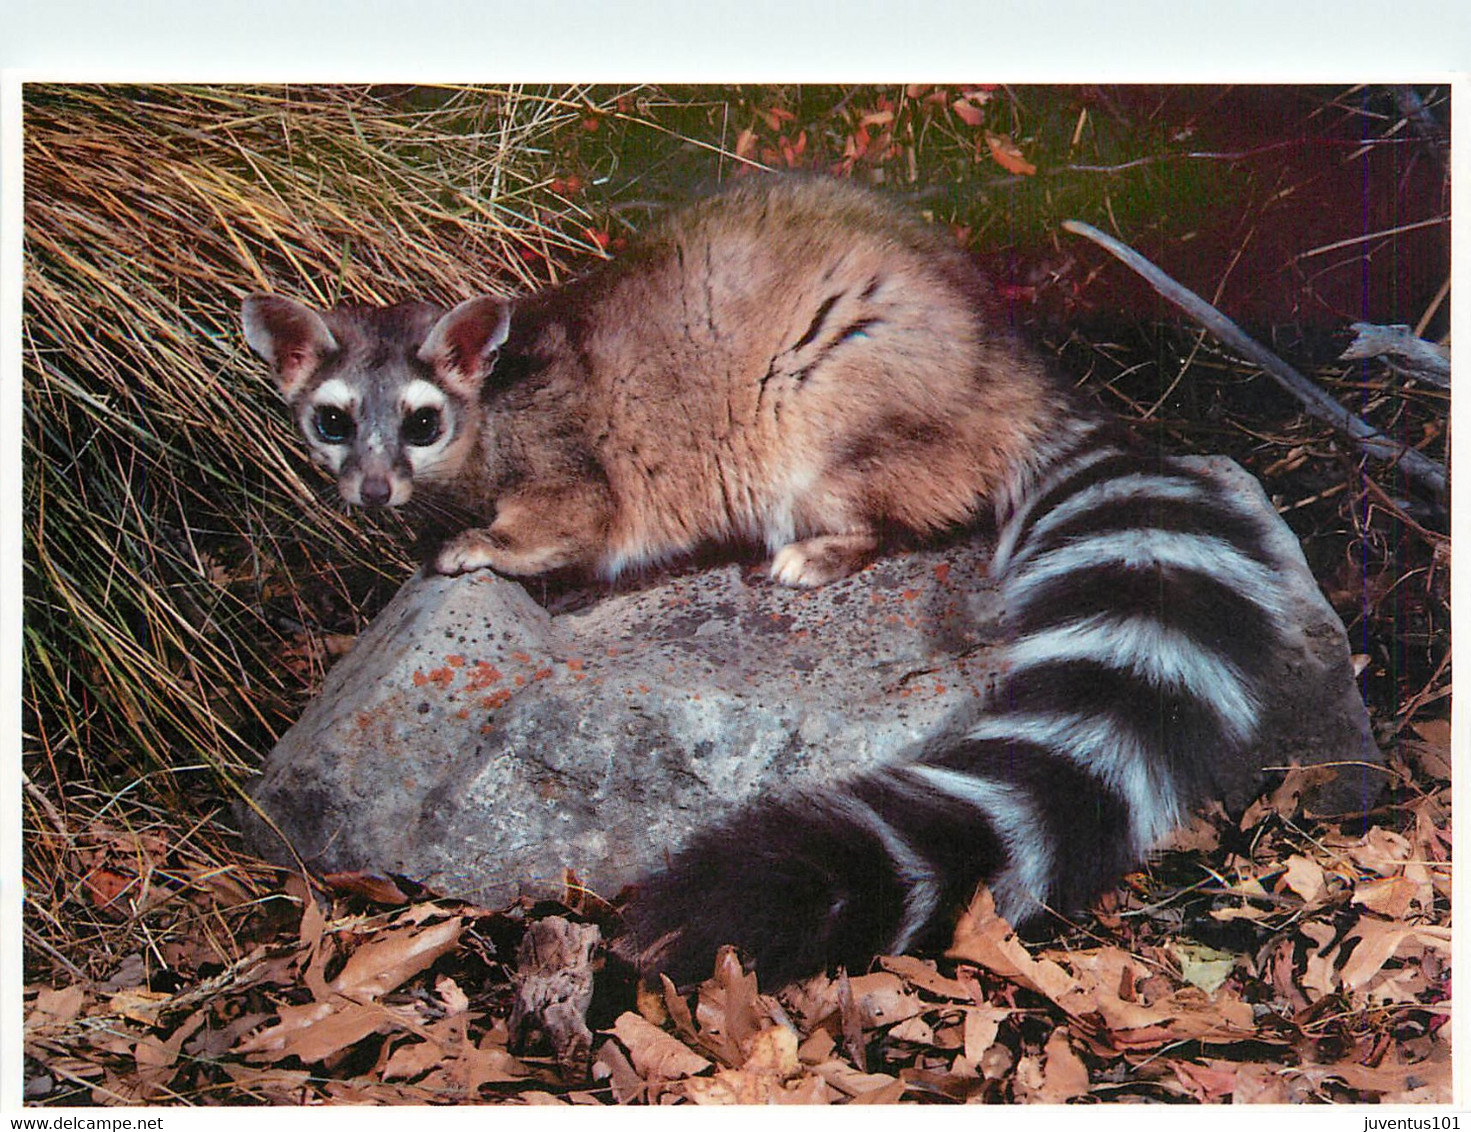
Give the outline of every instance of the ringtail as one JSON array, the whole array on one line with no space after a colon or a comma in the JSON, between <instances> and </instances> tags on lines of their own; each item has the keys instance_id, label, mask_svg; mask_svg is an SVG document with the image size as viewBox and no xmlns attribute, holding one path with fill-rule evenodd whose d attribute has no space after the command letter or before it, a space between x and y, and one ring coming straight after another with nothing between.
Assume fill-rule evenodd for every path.
<instances>
[{"instance_id":1,"label":"ringtail","mask_svg":"<svg viewBox=\"0 0 1471 1132\"><path fill-rule=\"evenodd\" d=\"M1067 427L1065 402L998 321L985 315L986 283L952 239L870 193L838 180L750 180L669 217L626 253L580 280L512 303L492 297L471 298L446 312L419 302L383 309L345 306L319 313L281 296L255 295L243 305L245 339L272 367L315 460L333 473L348 504L399 506L415 500L470 516L472 525L448 538L432 562L439 573L456 574L485 567L516 577L572 568L608 578L715 544L764 543L775 579L791 585L822 585L865 564L886 534L931 534L969 521Z\"/></svg>"},{"instance_id":2,"label":"ringtail","mask_svg":"<svg viewBox=\"0 0 1471 1132\"><path fill-rule=\"evenodd\" d=\"M748 179L665 219L624 255L568 285L512 302L481 296L446 311L424 304L314 311L285 298L255 295L243 307L247 342L270 363L316 459L336 474L345 500L369 506L431 500L472 518L440 548L432 565L447 574L487 567L517 577L570 568L610 577L714 543L764 542L777 582L817 586L860 568L895 533L929 534L993 514L1000 534L994 561L1009 642L1004 676L987 716L964 739L918 747L906 758L806 796L764 798L697 836L643 882L627 909L623 953L684 983L706 975L718 945L736 943L770 984L931 942L983 882L1013 925L1082 907L1180 822L1192 805L1219 790L1214 771L1246 757L1258 731L1266 668L1280 641L1277 567L1260 523L1202 472L1142 449L1071 399L997 317L983 275L946 236L875 195L839 181Z\"/></svg>"}]
</instances>

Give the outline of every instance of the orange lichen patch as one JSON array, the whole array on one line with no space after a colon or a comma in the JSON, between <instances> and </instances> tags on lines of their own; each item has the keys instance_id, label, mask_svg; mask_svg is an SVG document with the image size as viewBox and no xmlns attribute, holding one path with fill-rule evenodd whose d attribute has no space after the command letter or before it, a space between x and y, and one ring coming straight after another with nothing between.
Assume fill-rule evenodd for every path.
<instances>
[{"instance_id":1,"label":"orange lichen patch","mask_svg":"<svg viewBox=\"0 0 1471 1132\"><path fill-rule=\"evenodd\" d=\"M460 668L464 666L466 662L466 658L462 655L456 654L452 654L446 657L446 664L452 668Z\"/></svg>"},{"instance_id":2,"label":"orange lichen patch","mask_svg":"<svg viewBox=\"0 0 1471 1132\"><path fill-rule=\"evenodd\" d=\"M532 664L532 658L528 653L518 651L510 654L511 659L523 664Z\"/></svg>"},{"instance_id":3,"label":"orange lichen patch","mask_svg":"<svg viewBox=\"0 0 1471 1132\"><path fill-rule=\"evenodd\" d=\"M478 702L480 707L485 710L496 710L503 706L513 698L513 693L506 689L502 689L482 698Z\"/></svg>"},{"instance_id":4,"label":"orange lichen patch","mask_svg":"<svg viewBox=\"0 0 1471 1132\"><path fill-rule=\"evenodd\" d=\"M438 685L441 689L447 689L454 681L454 670L447 666L431 670L427 675L421 670L415 670L412 678L415 685L421 687L431 683Z\"/></svg>"},{"instance_id":5,"label":"orange lichen patch","mask_svg":"<svg viewBox=\"0 0 1471 1132\"><path fill-rule=\"evenodd\" d=\"M499 682L502 678L502 673L493 665L484 661L479 661L465 676L465 689L470 692L477 692Z\"/></svg>"},{"instance_id":6,"label":"orange lichen patch","mask_svg":"<svg viewBox=\"0 0 1471 1132\"><path fill-rule=\"evenodd\" d=\"M937 582L941 585L946 585L948 584L951 567L949 563L942 562L935 565L933 572Z\"/></svg>"},{"instance_id":7,"label":"orange lichen patch","mask_svg":"<svg viewBox=\"0 0 1471 1132\"><path fill-rule=\"evenodd\" d=\"M913 588L908 588L903 591L902 596L903 600L907 602L911 602L918 599L921 595L921 590Z\"/></svg>"},{"instance_id":8,"label":"orange lichen patch","mask_svg":"<svg viewBox=\"0 0 1471 1132\"><path fill-rule=\"evenodd\" d=\"M551 678L554 674L552 669L548 667L537 670L533 675L533 679L539 681Z\"/></svg>"},{"instance_id":9,"label":"orange lichen patch","mask_svg":"<svg viewBox=\"0 0 1471 1132\"><path fill-rule=\"evenodd\" d=\"M566 661L567 668L573 673L582 672L584 668L584 661L580 659L570 659Z\"/></svg>"}]
</instances>

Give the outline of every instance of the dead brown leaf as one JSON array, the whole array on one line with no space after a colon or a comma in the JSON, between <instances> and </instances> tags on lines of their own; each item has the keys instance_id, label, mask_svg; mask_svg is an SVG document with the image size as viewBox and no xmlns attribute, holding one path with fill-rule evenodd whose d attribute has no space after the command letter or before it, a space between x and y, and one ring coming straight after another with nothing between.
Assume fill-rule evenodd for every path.
<instances>
[{"instance_id":1,"label":"dead brown leaf","mask_svg":"<svg viewBox=\"0 0 1471 1132\"><path fill-rule=\"evenodd\" d=\"M887 956L881 958L880 963L882 967L898 976L906 982L937 997L963 1002L971 1002L971 990L965 983L939 974L934 961L908 956Z\"/></svg>"},{"instance_id":2,"label":"dead brown leaf","mask_svg":"<svg viewBox=\"0 0 1471 1132\"><path fill-rule=\"evenodd\" d=\"M725 948L718 954L714 976L699 986L694 1017L708 1047L715 1050L722 1061L729 1066L739 1066L742 1060L741 1047L744 1042L759 1029L756 976L745 972L736 953L731 948Z\"/></svg>"},{"instance_id":3,"label":"dead brown leaf","mask_svg":"<svg viewBox=\"0 0 1471 1132\"><path fill-rule=\"evenodd\" d=\"M626 1012L617 1019L612 1032L627 1051L633 1066L641 1079L648 1082L665 1083L702 1073L712 1068L711 1062L693 1051L676 1039L632 1012Z\"/></svg>"},{"instance_id":4,"label":"dead brown leaf","mask_svg":"<svg viewBox=\"0 0 1471 1132\"><path fill-rule=\"evenodd\" d=\"M904 982L895 973L877 972L872 974L851 978L850 987L860 1027L866 1030L894 1024L914 1017L923 1011L924 1005L916 994L906 988Z\"/></svg>"},{"instance_id":5,"label":"dead brown leaf","mask_svg":"<svg viewBox=\"0 0 1471 1132\"><path fill-rule=\"evenodd\" d=\"M1087 1094L1091 1088L1086 1066L1071 1048L1067 1027L1057 1027L1050 1036L1045 1047L1044 1082L1036 1098L1044 1103L1061 1103Z\"/></svg>"},{"instance_id":6,"label":"dead brown leaf","mask_svg":"<svg viewBox=\"0 0 1471 1132\"><path fill-rule=\"evenodd\" d=\"M1327 892L1327 884L1322 867L1315 862L1295 853L1287 862L1283 882L1288 888L1299 896L1308 907L1313 907L1320 903Z\"/></svg>"},{"instance_id":7,"label":"dead brown leaf","mask_svg":"<svg viewBox=\"0 0 1471 1132\"><path fill-rule=\"evenodd\" d=\"M897 1088L902 1092L903 1082L887 1074L872 1074L861 1071L848 1062L835 1059L812 1066L812 1071L822 1077L826 1082L843 1095L852 1098L877 1094Z\"/></svg>"},{"instance_id":8,"label":"dead brown leaf","mask_svg":"<svg viewBox=\"0 0 1471 1132\"><path fill-rule=\"evenodd\" d=\"M1012 139L988 132L985 136L988 149L993 160L1009 172L1017 175L1032 176L1037 172L1037 167L1025 158L1019 145Z\"/></svg>"},{"instance_id":9,"label":"dead brown leaf","mask_svg":"<svg viewBox=\"0 0 1471 1132\"><path fill-rule=\"evenodd\" d=\"M1174 1063L1175 1076L1197 1100L1208 1103L1217 1102L1236 1093L1240 1066L1235 1063L1211 1060L1203 1063L1182 1060Z\"/></svg>"},{"instance_id":10,"label":"dead brown leaf","mask_svg":"<svg viewBox=\"0 0 1471 1132\"><path fill-rule=\"evenodd\" d=\"M60 989L40 988L23 1025L27 1039L56 1032L71 1024L79 1015L86 999L86 991L82 984L78 983Z\"/></svg>"},{"instance_id":11,"label":"dead brown leaf","mask_svg":"<svg viewBox=\"0 0 1471 1132\"><path fill-rule=\"evenodd\" d=\"M330 992L361 1000L373 1000L396 988L454 948L463 929L463 919L455 916L423 929L393 928L355 949L339 974L329 985Z\"/></svg>"},{"instance_id":12,"label":"dead brown leaf","mask_svg":"<svg viewBox=\"0 0 1471 1132\"><path fill-rule=\"evenodd\" d=\"M996 914L993 899L988 891L982 888L967 910L959 917L948 957L972 962L1004 978L1009 979L1056 1000L1066 993L1074 981L1064 969L1047 960L1035 961L1019 941L1010 925Z\"/></svg>"}]
</instances>

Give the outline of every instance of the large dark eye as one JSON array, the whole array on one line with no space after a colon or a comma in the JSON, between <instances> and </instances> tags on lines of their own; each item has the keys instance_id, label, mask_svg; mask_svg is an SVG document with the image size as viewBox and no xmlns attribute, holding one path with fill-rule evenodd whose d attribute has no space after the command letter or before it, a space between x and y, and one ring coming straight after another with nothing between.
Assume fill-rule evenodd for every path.
<instances>
[{"instance_id":1,"label":"large dark eye","mask_svg":"<svg viewBox=\"0 0 1471 1132\"><path fill-rule=\"evenodd\" d=\"M440 408L435 407L423 407L406 415L403 422L402 431L403 440L408 444L414 446L428 446L438 439L442 431L442 420Z\"/></svg>"},{"instance_id":2,"label":"large dark eye","mask_svg":"<svg viewBox=\"0 0 1471 1132\"><path fill-rule=\"evenodd\" d=\"M338 407L324 405L316 408L313 418L313 426L319 439L326 444L339 445L349 443L356 429L350 412Z\"/></svg>"}]
</instances>

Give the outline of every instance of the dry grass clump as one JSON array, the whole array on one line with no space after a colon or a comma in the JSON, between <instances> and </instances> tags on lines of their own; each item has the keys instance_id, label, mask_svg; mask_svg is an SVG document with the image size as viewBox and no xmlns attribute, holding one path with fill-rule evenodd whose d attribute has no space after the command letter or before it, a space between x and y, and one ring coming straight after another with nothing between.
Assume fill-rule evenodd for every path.
<instances>
[{"instance_id":1,"label":"dry grass clump","mask_svg":"<svg viewBox=\"0 0 1471 1132\"><path fill-rule=\"evenodd\" d=\"M201 818L240 783L320 675L332 634L353 634L410 568L393 532L337 510L305 465L267 377L241 344L236 315L243 294L268 288L319 302L463 297L479 289L522 290L558 277L561 261L595 250L576 207L549 189L545 135L594 111L578 92L244 88L27 86L25 93L24 521L26 817L32 960L60 954L40 937L49 925L75 942L78 915L111 925L116 902L88 891L90 840L145 836L156 804ZM118 958L105 944L86 951L102 970ZM209 837L203 824L184 836Z\"/></svg>"}]
</instances>

